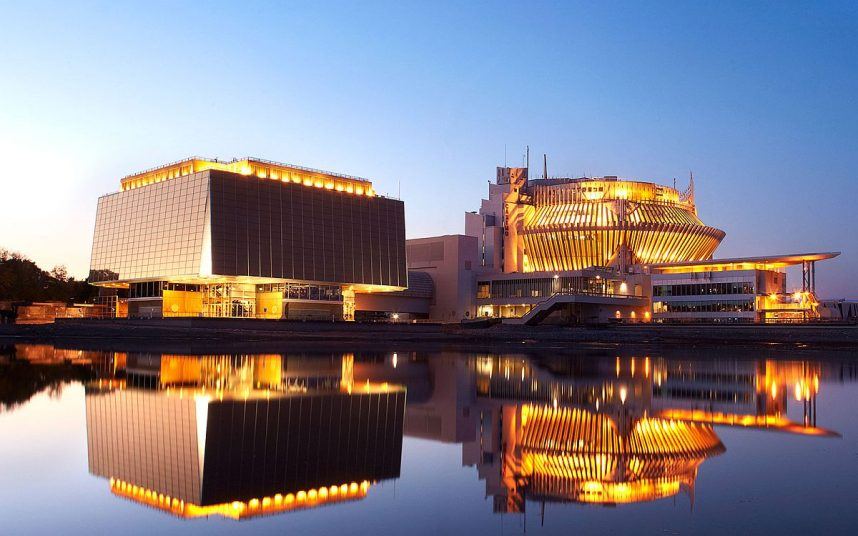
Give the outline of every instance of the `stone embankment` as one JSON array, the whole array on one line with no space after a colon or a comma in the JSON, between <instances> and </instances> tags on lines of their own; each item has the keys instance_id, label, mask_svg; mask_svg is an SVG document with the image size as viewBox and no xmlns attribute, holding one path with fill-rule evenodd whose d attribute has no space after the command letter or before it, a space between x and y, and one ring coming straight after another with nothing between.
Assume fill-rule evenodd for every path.
<instances>
[{"instance_id":1,"label":"stone embankment","mask_svg":"<svg viewBox=\"0 0 858 536\"><path fill-rule=\"evenodd\" d=\"M114 340L137 341L142 344L162 340L217 341L235 343L258 341L287 341L293 343L349 343L361 345L411 343L462 346L524 345L549 347L564 346L577 343L684 345L786 345L798 347L858 349L858 326L812 325L773 326L751 325L714 326L710 325L615 325L603 327L512 326L504 325L476 328L457 324L411 323L390 324L384 323L304 322L270 320L189 318L141 320L125 319L98 320L86 319L61 319L54 324L36 325L0 325L0 337L21 340Z\"/></svg>"}]
</instances>

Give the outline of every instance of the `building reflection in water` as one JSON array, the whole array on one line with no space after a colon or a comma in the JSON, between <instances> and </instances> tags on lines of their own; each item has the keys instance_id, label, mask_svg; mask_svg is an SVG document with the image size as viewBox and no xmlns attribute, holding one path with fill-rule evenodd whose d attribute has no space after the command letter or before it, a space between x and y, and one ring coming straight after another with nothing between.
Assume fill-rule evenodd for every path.
<instances>
[{"instance_id":1,"label":"building reflection in water","mask_svg":"<svg viewBox=\"0 0 858 536\"><path fill-rule=\"evenodd\" d=\"M108 479L112 493L185 518L218 515L237 519L364 498L375 482L399 477L403 435L462 445L462 464L475 468L497 513L525 512L527 503L565 502L612 505L655 500L686 493L693 502L698 472L708 459L726 452L716 430L724 426L806 436L837 437L838 433L817 426L817 399L821 381L855 381L858 369L852 362L789 361L752 359L617 357L601 354L535 356L439 354L234 355L198 356L72 350L17 344L9 354L0 352L0 363L21 376L29 368L10 366L22 361L38 367L65 362L88 369L85 375L76 369L59 376L57 382L96 377L87 384L86 407L89 464L91 473ZM28 399L35 391L9 394L13 402Z\"/></svg>"},{"instance_id":2,"label":"building reflection in water","mask_svg":"<svg viewBox=\"0 0 858 536\"><path fill-rule=\"evenodd\" d=\"M806 362L702 360L698 361L639 358L558 357L540 358L512 355L483 355L464 360L452 355L422 359L414 355L393 355L385 364L356 362L355 378L394 381L408 385L409 401L405 418L405 435L462 444L463 465L475 466L498 513L524 512L527 500L539 502L569 502L610 505L654 500L687 493L693 502L697 469L709 458L726 452L715 426L747 427L814 436L838 436L816 425L816 402L822 366ZM802 408L803 420L794 423L787 416L787 404L793 400Z\"/></svg>"},{"instance_id":3,"label":"building reflection in water","mask_svg":"<svg viewBox=\"0 0 858 536\"><path fill-rule=\"evenodd\" d=\"M238 519L365 498L373 482L399 477L406 391L400 386L367 382L353 384L353 355L336 356L325 359L275 355L187 356L115 353L103 368L110 372L86 388L86 413L90 473L109 479L111 493L187 519L215 515Z\"/></svg>"}]
</instances>

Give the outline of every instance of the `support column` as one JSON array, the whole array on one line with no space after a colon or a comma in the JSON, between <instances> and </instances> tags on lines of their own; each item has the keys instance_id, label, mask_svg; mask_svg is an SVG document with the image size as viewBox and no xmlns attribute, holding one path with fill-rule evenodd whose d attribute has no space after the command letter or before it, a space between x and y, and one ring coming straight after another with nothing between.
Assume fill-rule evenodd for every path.
<instances>
[{"instance_id":1,"label":"support column","mask_svg":"<svg viewBox=\"0 0 858 536\"><path fill-rule=\"evenodd\" d=\"M355 293L352 288L342 289L343 307L342 317L344 321L355 321Z\"/></svg>"},{"instance_id":2,"label":"support column","mask_svg":"<svg viewBox=\"0 0 858 536\"><path fill-rule=\"evenodd\" d=\"M815 295L816 290L815 289L816 278L815 277L815 261L811 261L810 266L811 264L811 287L810 291Z\"/></svg>"}]
</instances>

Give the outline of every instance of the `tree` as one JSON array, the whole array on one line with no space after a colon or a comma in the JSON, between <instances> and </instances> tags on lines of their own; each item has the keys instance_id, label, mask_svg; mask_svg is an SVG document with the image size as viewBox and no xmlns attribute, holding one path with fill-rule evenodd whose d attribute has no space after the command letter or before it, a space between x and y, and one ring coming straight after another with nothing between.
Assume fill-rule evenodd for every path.
<instances>
[{"instance_id":1,"label":"tree","mask_svg":"<svg viewBox=\"0 0 858 536\"><path fill-rule=\"evenodd\" d=\"M42 270L32 261L19 253L0 248L0 300L21 301L27 302L38 301L57 301L82 303L91 302L96 294L96 289L84 281L79 281L69 276L67 268L61 265L56 266L49 272Z\"/></svg>"},{"instance_id":2,"label":"tree","mask_svg":"<svg viewBox=\"0 0 858 536\"><path fill-rule=\"evenodd\" d=\"M69 280L68 272L66 266L62 265L57 265L51 270L50 275L57 280L63 282L68 282Z\"/></svg>"}]
</instances>

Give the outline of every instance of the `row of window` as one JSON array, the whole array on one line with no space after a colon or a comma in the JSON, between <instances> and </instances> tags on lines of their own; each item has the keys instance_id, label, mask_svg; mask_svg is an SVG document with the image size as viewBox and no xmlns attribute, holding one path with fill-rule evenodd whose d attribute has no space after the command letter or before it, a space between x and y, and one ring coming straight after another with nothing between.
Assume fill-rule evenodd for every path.
<instances>
[{"instance_id":1,"label":"row of window","mask_svg":"<svg viewBox=\"0 0 858 536\"><path fill-rule=\"evenodd\" d=\"M257 285L257 292L281 292L284 299L318 300L323 301L342 301L342 294L340 286L328 285L314 285L300 284L276 283L272 284Z\"/></svg>"},{"instance_id":2,"label":"row of window","mask_svg":"<svg viewBox=\"0 0 858 536\"><path fill-rule=\"evenodd\" d=\"M174 283L159 281L154 281L150 282L130 283L129 294L129 298L138 298L163 297L163 290L178 291L187 291L196 292L200 291L200 285L179 283Z\"/></svg>"},{"instance_id":3,"label":"row of window","mask_svg":"<svg viewBox=\"0 0 858 536\"><path fill-rule=\"evenodd\" d=\"M661 285L655 285L653 288L653 296L657 297L662 296L684 296L707 295L751 294L754 294L754 284L751 282L732 282L730 283L713 283L691 284Z\"/></svg>"},{"instance_id":4,"label":"row of window","mask_svg":"<svg viewBox=\"0 0 858 536\"><path fill-rule=\"evenodd\" d=\"M506 298L524 298L549 297L558 293L581 293L604 294L608 292L606 280L580 276L563 277L554 278L542 278L486 281L477 282L477 299Z\"/></svg>"},{"instance_id":5,"label":"row of window","mask_svg":"<svg viewBox=\"0 0 858 536\"><path fill-rule=\"evenodd\" d=\"M256 292L281 292L285 299L315 300L326 301L342 301L341 287L332 285L319 285L299 284L280 283L274 284L257 285ZM202 290L202 285L154 281L150 282L131 283L129 291L129 298L154 298L163 297L164 290L198 292Z\"/></svg>"},{"instance_id":6,"label":"row of window","mask_svg":"<svg viewBox=\"0 0 858 536\"><path fill-rule=\"evenodd\" d=\"M686 387L667 387L655 386L653 389L653 396L671 399L680 399L713 402L721 402L741 404L747 404L753 402L753 394L748 392L741 392L730 390L723 390L701 387L702 388Z\"/></svg>"},{"instance_id":7,"label":"row of window","mask_svg":"<svg viewBox=\"0 0 858 536\"><path fill-rule=\"evenodd\" d=\"M693 301L671 302L663 302L659 301L653 302L653 313L666 313L675 312L688 313L711 312L743 312L754 311L754 300L733 300L711 301Z\"/></svg>"}]
</instances>

